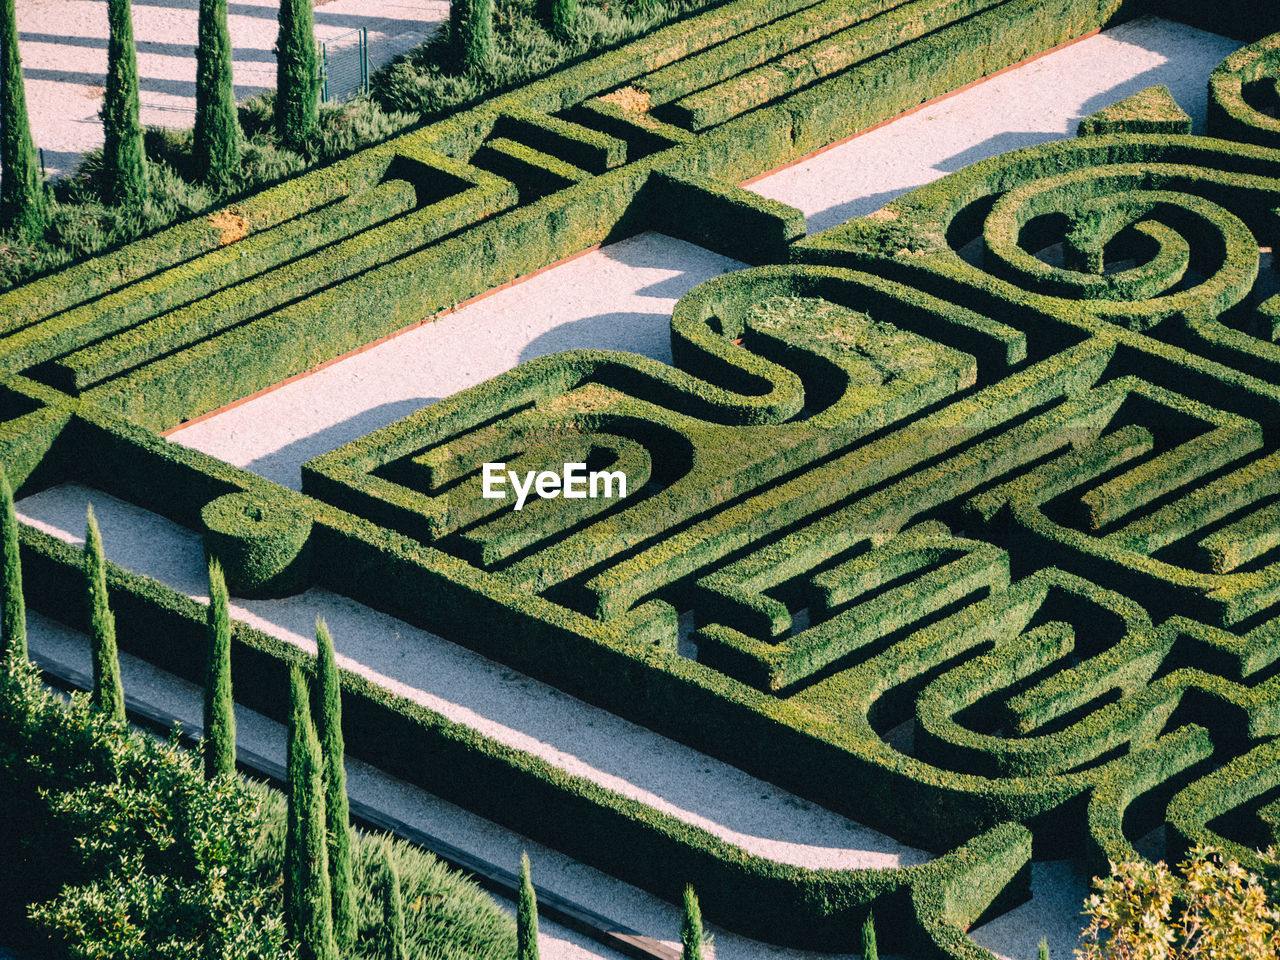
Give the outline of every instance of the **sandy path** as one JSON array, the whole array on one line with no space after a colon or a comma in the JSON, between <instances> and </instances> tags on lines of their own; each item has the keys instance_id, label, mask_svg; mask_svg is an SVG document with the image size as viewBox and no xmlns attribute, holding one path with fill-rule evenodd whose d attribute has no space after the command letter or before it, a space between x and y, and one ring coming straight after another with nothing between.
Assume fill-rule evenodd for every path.
<instances>
[{"instance_id":1,"label":"sandy path","mask_svg":"<svg viewBox=\"0 0 1280 960\"><path fill-rule=\"evenodd\" d=\"M71 172L85 151L103 144L102 124L98 116L105 84L107 23L105 0L22 0L17 5L20 49L34 141L44 152L46 171L50 177ZM141 121L148 126L189 127L194 123L195 48L199 0L134 0L132 7L140 83ZM315 6L316 34L318 41L332 40L362 26L367 28L371 70L420 43L447 17L448 0L331 0ZM233 73L237 100L274 87L278 0L233 0L228 5L228 23L234 54Z\"/></svg>"},{"instance_id":2,"label":"sandy path","mask_svg":"<svg viewBox=\"0 0 1280 960\"><path fill-rule=\"evenodd\" d=\"M746 265L667 235L644 233L584 255L468 305L451 314L249 402L171 434L172 440L245 468L293 489L300 489L300 464L444 397L485 381L533 357L573 348L625 349L670 363L669 321L677 298L709 278Z\"/></svg>"},{"instance_id":3,"label":"sandy path","mask_svg":"<svg viewBox=\"0 0 1280 960\"><path fill-rule=\"evenodd\" d=\"M750 852L777 861L815 868L886 867L925 861L928 855L641 727L447 641L328 590L314 588L298 596L278 600L233 602L232 615L256 628L312 651L315 618L324 616L335 637L340 663L397 693L513 747L541 757L556 766L701 827ZM92 499L109 559L134 572L149 575L192 597L207 598L201 537L153 513L77 484L65 484L21 500L18 509L21 520L69 542L81 542L86 504Z\"/></svg>"},{"instance_id":4,"label":"sandy path","mask_svg":"<svg viewBox=\"0 0 1280 960\"><path fill-rule=\"evenodd\" d=\"M876 210L894 197L985 158L1018 148L1074 135L1080 119L1149 86L1163 83L1193 120L1196 133L1204 130L1208 75L1219 62L1240 46L1239 42L1159 18L1143 17L1056 51L751 184L750 190L802 209L812 234Z\"/></svg>"}]
</instances>

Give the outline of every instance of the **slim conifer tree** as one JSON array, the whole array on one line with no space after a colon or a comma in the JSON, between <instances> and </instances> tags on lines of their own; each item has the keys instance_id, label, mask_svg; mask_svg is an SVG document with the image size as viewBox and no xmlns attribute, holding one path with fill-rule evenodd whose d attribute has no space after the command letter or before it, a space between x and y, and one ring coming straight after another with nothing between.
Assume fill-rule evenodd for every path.
<instances>
[{"instance_id":1,"label":"slim conifer tree","mask_svg":"<svg viewBox=\"0 0 1280 960\"><path fill-rule=\"evenodd\" d=\"M579 13L579 5L578 0L539 0L539 18L554 38L562 42L567 41L573 32Z\"/></svg>"},{"instance_id":2,"label":"slim conifer tree","mask_svg":"<svg viewBox=\"0 0 1280 960\"><path fill-rule=\"evenodd\" d=\"M27 658L26 616L22 582L18 530L12 487L4 471L0 469L0 563L4 563L0 575L0 663L11 657Z\"/></svg>"},{"instance_id":3,"label":"slim conifer tree","mask_svg":"<svg viewBox=\"0 0 1280 960\"><path fill-rule=\"evenodd\" d=\"M389 842L382 846L382 883L384 924L383 929L384 943L383 960L408 960L405 940L404 917L402 896L398 874L391 856L391 848Z\"/></svg>"},{"instance_id":4,"label":"slim conifer tree","mask_svg":"<svg viewBox=\"0 0 1280 960\"><path fill-rule=\"evenodd\" d=\"M861 947L862 960L878 960L878 948L873 914L869 912L862 926L861 935L862 942Z\"/></svg>"},{"instance_id":5,"label":"slim conifer tree","mask_svg":"<svg viewBox=\"0 0 1280 960\"><path fill-rule=\"evenodd\" d=\"M102 541L100 532L91 503L87 510L87 529L84 556L90 618L90 634L92 647L93 679L92 703L102 712L112 719L123 722L125 718L124 697L120 675L114 617L109 606Z\"/></svg>"},{"instance_id":6,"label":"slim conifer tree","mask_svg":"<svg viewBox=\"0 0 1280 960\"><path fill-rule=\"evenodd\" d=\"M684 892L683 914L681 934L682 948L682 960L703 960L703 930L699 903L692 885L687 885Z\"/></svg>"},{"instance_id":7,"label":"slim conifer tree","mask_svg":"<svg viewBox=\"0 0 1280 960\"><path fill-rule=\"evenodd\" d=\"M44 230L47 214L47 204L29 124L18 40L15 0L0 0L0 230L26 240L34 239Z\"/></svg>"},{"instance_id":8,"label":"slim conifer tree","mask_svg":"<svg viewBox=\"0 0 1280 960\"><path fill-rule=\"evenodd\" d=\"M275 105L277 131L282 143L289 148L301 152L306 151L316 132L319 100L319 69L314 32L314 18L312 0L281 0L279 15L279 33L276 47L277 65L277 85Z\"/></svg>"},{"instance_id":9,"label":"slim conifer tree","mask_svg":"<svg viewBox=\"0 0 1280 960\"><path fill-rule=\"evenodd\" d=\"M332 935L331 898L328 870L323 787L323 766L318 739L311 718L309 685L301 669L295 664L290 671L290 695L291 709L288 730L288 785L285 864L285 911L289 935L298 945L302 960L337 960L338 954Z\"/></svg>"},{"instance_id":10,"label":"slim conifer tree","mask_svg":"<svg viewBox=\"0 0 1280 960\"><path fill-rule=\"evenodd\" d=\"M232 50L227 23L227 0L200 0L198 24L196 87L196 109L194 127L194 152L196 162L206 182L225 188L234 182L240 163L241 137L234 94L232 66Z\"/></svg>"},{"instance_id":11,"label":"slim conifer tree","mask_svg":"<svg viewBox=\"0 0 1280 960\"><path fill-rule=\"evenodd\" d=\"M231 670L231 635L227 590L223 573L217 559L212 559L209 566L210 601L207 612L207 654L204 695L204 767L206 780L236 773L236 726L234 712Z\"/></svg>"},{"instance_id":12,"label":"slim conifer tree","mask_svg":"<svg viewBox=\"0 0 1280 960\"><path fill-rule=\"evenodd\" d=\"M494 7L493 0L454 0L450 7L451 32L450 36L455 61L460 69L469 72L487 73L492 69L494 48L493 25Z\"/></svg>"},{"instance_id":13,"label":"slim conifer tree","mask_svg":"<svg viewBox=\"0 0 1280 960\"><path fill-rule=\"evenodd\" d=\"M108 0L107 8L109 25L108 68L102 112L104 127L104 194L107 202L119 205L137 205L146 194L146 166L142 127L140 122L139 87L130 0Z\"/></svg>"},{"instance_id":14,"label":"slim conifer tree","mask_svg":"<svg viewBox=\"0 0 1280 960\"><path fill-rule=\"evenodd\" d=\"M517 918L517 960L539 960L538 936L538 921L536 896L531 877L530 861L526 852L522 852Z\"/></svg>"},{"instance_id":15,"label":"slim conifer tree","mask_svg":"<svg viewBox=\"0 0 1280 960\"><path fill-rule=\"evenodd\" d=\"M1038 960L1050 960L1050 953L1048 943L1046 938L1042 938L1039 942L1038 947Z\"/></svg>"},{"instance_id":16,"label":"slim conifer tree","mask_svg":"<svg viewBox=\"0 0 1280 960\"><path fill-rule=\"evenodd\" d=\"M332 636L322 618L316 625L320 707L316 725L325 762L326 820L329 830L328 853L332 893L334 938L339 948L347 948L354 943L356 935L356 898L352 869L351 839L344 759L345 748L341 725L341 689Z\"/></svg>"}]
</instances>

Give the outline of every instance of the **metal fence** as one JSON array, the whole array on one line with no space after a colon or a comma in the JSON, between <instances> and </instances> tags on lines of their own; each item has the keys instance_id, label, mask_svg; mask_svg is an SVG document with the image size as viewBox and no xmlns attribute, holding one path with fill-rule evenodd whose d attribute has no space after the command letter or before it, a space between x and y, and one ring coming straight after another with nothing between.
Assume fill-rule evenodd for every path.
<instances>
[{"instance_id":1,"label":"metal fence","mask_svg":"<svg viewBox=\"0 0 1280 960\"><path fill-rule=\"evenodd\" d=\"M322 97L324 102L342 101L367 90L369 77L367 32L365 28L358 28L321 43Z\"/></svg>"}]
</instances>

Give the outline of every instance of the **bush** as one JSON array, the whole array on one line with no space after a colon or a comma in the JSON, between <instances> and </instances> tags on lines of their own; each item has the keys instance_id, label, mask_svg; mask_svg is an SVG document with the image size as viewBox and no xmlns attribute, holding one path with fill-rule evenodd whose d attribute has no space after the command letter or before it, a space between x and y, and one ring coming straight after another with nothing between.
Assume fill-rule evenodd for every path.
<instances>
[{"instance_id":1,"label":"bush","mask_svg":"<svg viewBox=\"0 0 1280 960\"><path fill-rule=\"evenodd\" d=\"M40 952L55 943L71 958L108 957L117 960L202 957L287 960L296 954L285 938L281 893L285 808L283 795L229 776L208 783L201 775L198 757L105 718L79 693L68 702L45 689L34 666L16 659L0 670L0 890L24 892L22 897L0 897L0 928L5 930L6 946ZM457 960L508 960L514 955L515 927L475 885L456 876L435 858L403 842L357 833L353 860L357 913L357 942L345 956L353 960L382 958L384 918L383 849L394 865L404 894L405 933L409 956Z\"/></svg>"},{"instance_id":2,"label":"bush","mask_svg":"<svg viewBox=\"0 0 1280 960\"><path fill-rule=\"evenodd\" d=\"M1179 960L1192 957L1227 958L1234 960L1268 960L1280 956L1280 911L1274 901L1275 885L1223 857L1212 847L1196 846L1179 868L1181 877L1169 870L1163 861L1112 863L1110 877L1094 879L1095 893L1086 901L1084 913L1090 920L1082 935L1081 960ZM1266 861L1280 868L1274 850L1267 850Z\"/></svg>"}]
</instances>

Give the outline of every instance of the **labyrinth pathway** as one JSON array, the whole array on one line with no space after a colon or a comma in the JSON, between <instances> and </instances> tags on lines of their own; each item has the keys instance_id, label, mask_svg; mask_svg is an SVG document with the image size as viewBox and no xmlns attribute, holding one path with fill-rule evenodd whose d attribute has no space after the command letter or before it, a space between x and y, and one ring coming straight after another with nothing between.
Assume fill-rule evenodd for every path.
<instances>
[{"instance_id":1,"label":"labyrinth pathway","mask_svg":"<svg viewBox=\"0 0 1280 960\"><path fill-rule=\"evenodd\" d=\"M240 702L278 719L285 664L302 657L300 607L358 604L423 631L396 639L392 625L355 640L344 678L349 750L359 759L673 902L692 881L711 920L744 936L804 949L843 950L870 909L887 951L914 957L989 957L977 927L1020 904L1068 858L1079 871L1208 840L1249 866L1280 824L1280 616L1280 299L1270 256L1280 225L1280 36L1254 42L1213 71L1205 137L1163 89L1145 89L1086 120L1080 135L981 160L862 217L806 237L802 211L733 186L1142 6L1006 1L739 2L712 11L244 202L250 236L227 246L200 220L0 297L4 461L22 488L24 554L37 611L76 622L79 569L73 522L88 495L177 549L172 566L125 543L110 583L125 648L187 680L201 675L200 546L221 558L239 605L234 681ZM670 361L600 348L544 354L321 451L299 465L300 492L160 435L598 242L656 229L753 267L715 276L680 295L670 318ZM767 839L724 804L660 779L653 764L618 770L590 738L560 741L509 721L538 702L432 687L437 635L688 747L672 763L725 762L712 773L733 794L737 768L815 804ZM534 499L521 509L483 495L482 466L499 461L522 473L577 463L626 475L626 498ZM831 814L868 827L834 865L783 846L830 847Z\"/></svg>"}]
</instances>

